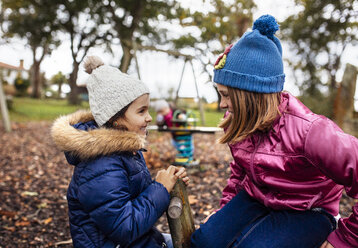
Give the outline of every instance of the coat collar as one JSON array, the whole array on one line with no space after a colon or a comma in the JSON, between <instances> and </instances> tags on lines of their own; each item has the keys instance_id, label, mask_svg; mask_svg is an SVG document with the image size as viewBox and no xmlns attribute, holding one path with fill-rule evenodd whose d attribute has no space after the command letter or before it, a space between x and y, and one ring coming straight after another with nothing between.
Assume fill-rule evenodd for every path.
<instances>
[{"instance_id":1,"label":"coat collar","mask_svg":"<svg viewBox=\"0 0 358 248\"><path fill-rule=\"evenodd\" d=\"M279 107L278 107L280 114L275 120L273 123L273 124L272 128L275 133L278 133L280 129L280 128L283 124L282 119L283 121L282 117L287 110L290 95L288 93L284 92L281 93L281 98Z\"/></svg>"},{"instance_id":2,"label":"coat collar","mask_svg":"<svg viewBox=\"0 0 358 248\"><path fill-rule=\"evenodd\" d=\"M133 132L123 131L112 129L102 127L85 131L77 129L71 125L81 122L88 122L94 120L92 114L88 111L81 110L69 115L60 117L55 120L51 129L51 135L54 142L61 151L69 152L73 155L77 156L81 159L89 159L101 155L108 155L114 153L127 151L131 152L141 150L145 145L145 137Z\"/></svg>"}]
</instances>

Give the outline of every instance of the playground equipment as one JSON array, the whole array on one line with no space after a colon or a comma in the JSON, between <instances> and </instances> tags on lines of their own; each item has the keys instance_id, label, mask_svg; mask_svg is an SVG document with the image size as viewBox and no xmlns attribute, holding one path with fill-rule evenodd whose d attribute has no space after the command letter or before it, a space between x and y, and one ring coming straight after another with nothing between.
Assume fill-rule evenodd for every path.
<instances>
[{"instance_id":1,"label":"playground equipment","mask_svg":"<svg viewBox=\"0 0 358 248\"><path fill-rule=\"evenodd\" d=\"M193 112L189 111L185 114L180 111L181 110L177 110L173 113L173 117L172 122L174 126L178 127L184 130L176 131L172 131L173 141L174 145L177 150L176 159L175 157L174 165L191 166L199 165L199 161L194 159L194 146L192 132L186 131L196 126L197 119Z\"/></svg>"},{"instance_id":2,"label":"playground equipment","mask_svg":"<svg viewBox=\"0 0 358 248\"><path fill-rule=\"evenodd\" d=\"M176 110L173 114L173 120L172 118L173 127L169 128L166 126L149 126L148 130L156 130L160 132L171 132L173 139L173 144L177 151L177 153L173 164L179 166L190 167L199 165L200 161L194 158L194 146L193 133L209 133L213 134L222 129L215 127L198 127L197 122L198 120L193 112L189 110L185 112L180 110Z\"/></svg>"}]
</instances>

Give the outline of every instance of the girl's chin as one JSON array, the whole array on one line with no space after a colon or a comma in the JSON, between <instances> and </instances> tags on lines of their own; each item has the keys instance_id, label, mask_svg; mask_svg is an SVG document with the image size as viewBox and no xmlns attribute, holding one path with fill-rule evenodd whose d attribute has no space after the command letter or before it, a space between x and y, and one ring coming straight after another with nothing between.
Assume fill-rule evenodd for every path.
<instances>
[{"instance_id":1,"label":"girl's chin","mask_svg":"<svg viewBox=\"0 0 358 248\"><path fill-rule=\"evenodd\" d=\"M139 135L147 136L148 135L148 131L146 128L145 130L141 130L137 132Z\"/></svg>"}]
</instances>

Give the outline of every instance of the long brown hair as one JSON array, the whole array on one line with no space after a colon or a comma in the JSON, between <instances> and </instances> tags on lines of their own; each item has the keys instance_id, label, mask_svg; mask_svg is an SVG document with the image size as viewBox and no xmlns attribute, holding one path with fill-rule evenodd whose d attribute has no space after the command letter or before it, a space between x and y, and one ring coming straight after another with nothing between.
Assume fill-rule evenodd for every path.
<instances>
[{"instance_id":1,"label":"long brown hair","mask_svg":"<svg viewBox=\"0 0 358 248\"><path fill-rule=\"evenodd\" d=\"M241 141L252 134L257 131L265 132L270 130L275 119L281 114L278 108L280 103L281 93L259 93L246 91L230 87L228 87L228 94L232 104L233 109L233 113L229 114L218 126L226 130L224 135L219 140L220 143L235 143Z\"/></svg>"}]
</instances>

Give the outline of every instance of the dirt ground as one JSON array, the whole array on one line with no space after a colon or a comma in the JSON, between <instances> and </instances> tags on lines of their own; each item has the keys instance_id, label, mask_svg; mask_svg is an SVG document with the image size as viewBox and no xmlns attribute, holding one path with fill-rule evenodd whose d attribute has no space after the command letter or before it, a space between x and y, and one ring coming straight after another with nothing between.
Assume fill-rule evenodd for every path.
<instances>
[{"instance_id":1,"label":"dirt ground","mask_svg":"<svg viewBox=\"0 0 358 248\"><path fill-rule=\"evenodd\" d=\"M13 133L5 133L0 124L0 247L72 247L67 214L66 190L70 180L73 168L66 162L63 154L53 144L49 134L51 124L47 122L36 122L24 124L12 124ZM201 167L188 169L191 182L187 189L195 222L197 228L203 219L218 207L221 192L225 185L230 172L229 167L231 156L227 146L216 144L217 135L204 134L194 134L195 146L195 155L201 162ZM147 163L153 177L158 169L167 167L175 156L175 151L171 145L170 134L152 132L148 138L148 150L145 155ZM351 214L351 207L354 201L344 195L341 201L340 209L342 217ZM167 217L163 215L156 224L161 231L168 232Z\"/></svg>"}]
</instances>

